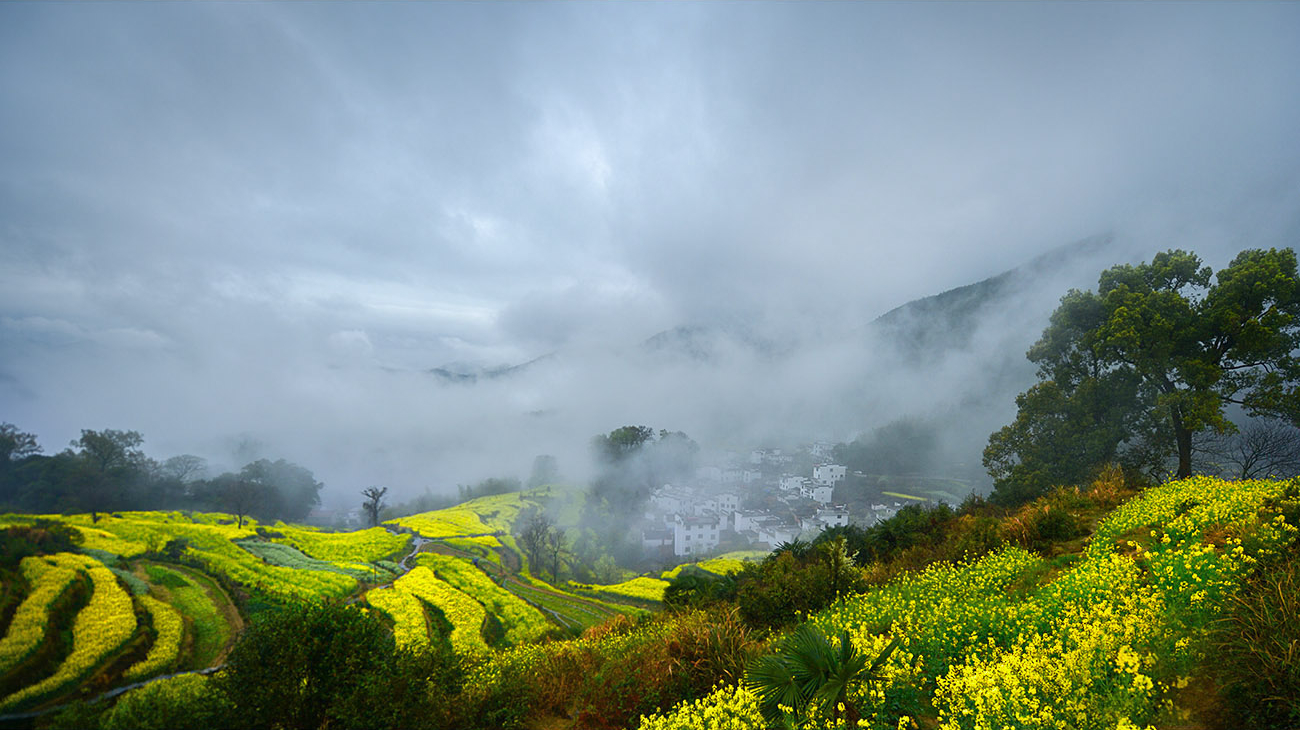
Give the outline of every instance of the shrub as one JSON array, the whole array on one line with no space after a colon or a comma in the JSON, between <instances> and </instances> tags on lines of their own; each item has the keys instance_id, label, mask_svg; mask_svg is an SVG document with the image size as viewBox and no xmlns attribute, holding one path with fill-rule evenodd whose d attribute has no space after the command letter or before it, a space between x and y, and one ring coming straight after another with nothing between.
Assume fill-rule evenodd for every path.
<instances>
[{"instance_id":1,"label":"shrub","mask_svg":"<svg viewBox=\"0 0 1300 730\"><path fill-rule=\"evenodd\" d=\"M124 694L112 708L101 717L100 726L103 730L202 730L214 727L230 727L237 719L232 713L233 708L223 695L214 691L207 677L195 673L158 681Z\"/></svg>"},{"instance_id":2,"label":"shrub","mask_svg":"<svg viewBox=\"0 0 1300 730\"><path fill-rule=\"evenodd\" d=\"M215 688L237 708L241 728L286 727L305 729L331 727L402 727L412 716L436 711L428 697L434 686L420 678L418 670L425 661L447 670L435 672L435 679L444 682L455 676L455 659L439 655L428 658L401 654L380 620L356 608L336 603L293 604L282 610L258 615L233 648L224 671L213 678ZM402 697L402 707L394 706L390 695Z\"/></svg>"},{"instance_id":3,"label":"shrub","mask_svg":"<svg viewBox=\"0 0 1300 730\"><path fill-rule=\"evenodd\" d=\"M758 644L733 609L682 614L660 620L666 622L663 626L635 630L606 642L598 650L598 662L574 695L572 713L582 728L626 728L643 715L665 710L680 702L705 697L720 683L736 683L742 678L746 663L756 654Z\"/></svg>"},{"instance_id":4,"label":"shrub","mask_svg":"<svg viewBox=\"0 0 1300 730\"><path fill-rule=\"evenodd\" d=\"M0 566L5 567L17 566L23 558L36 555L69 552L82 542L81 534L72 527L61 523L38 519L33 525L17 525L0 530Z\"/></svg>"},{"instance_id":5,"label":"shrub","mask_svg":"<svg viewBox=\"0 0 1300 730\"><path fill-rule=\"evenodd\" d=\"M1283 558L1259 571L1228 600L1225 615L1211 626L1212 670L1219 682L1231 727L1300 727L1300 552L1294 545Z\"/></svg>"},{"instance_id":6,"label":"shrub","mask_svg":"<svg viewBox=\"0 0 1300 730\"><path fill-rule=\"evenodd\" d=\"M765 628L780 627L797 621L801 615L818 610L830 604L835 597L828 568L824 563L814 560L804 564L797 560L792 553L786 551L760 565L752 565L736 575L736 600L742 617L749 626Z\"/></svg>"}]
</instances>

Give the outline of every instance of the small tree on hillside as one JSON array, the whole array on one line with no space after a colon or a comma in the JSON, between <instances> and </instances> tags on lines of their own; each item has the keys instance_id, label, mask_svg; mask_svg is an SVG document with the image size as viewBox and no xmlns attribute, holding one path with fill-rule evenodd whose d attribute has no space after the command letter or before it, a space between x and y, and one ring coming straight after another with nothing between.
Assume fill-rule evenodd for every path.
<instances>
[{"instance_id":1,"label":"small tree on hillside","mask_svg":"<svg viewBox=\"0 0 1300 730\"><path fill-rule=\"evenodd\" d=\"M227 509L237 516L238 527L242 529L245 519L251 514L263 507L266 496L266 488L256 482L237 475L227 474L222 477L223 482L219 489L221 498Z\"/></svg>"},{"instance_id":2,"label":"small tree on hillside","mask_svg":"<svg viewBox=\"0 0 1300 730\"><path fill-rule=\"evenodd\" d=\"M558 582L558 573L561 557L567 553L568 540L565 532L561 529L552 525L547 532L545 540L545 548L551 562L553 580Z\"/></svg>"},{"instance_id":3,"label":"small tree on hillside","mask_svg":"<svg viewBox=\"0 0 1300 730\"><path fill-rule=\"evenodd\" d=\"M520 545L523 549L528 559L532 570L536 570L542 563L542 559L545 554L548 536L552 528L552 524L548 518L540 512L533 512L525 522L517 537Z\"/></svg>"},{"instance_id":4,"label":"small tree on hillside","mask_svg":"<svg viewBox=\"0 0 1300 730\"><path fill-rule=\"evenodd\" d=\"M384 506L383 497L389 489L387 487L379 488L381 487L372 486L362 490L362 495L366 498L362 505L368 516L372 527L379 525L379 515Z\"/></svg>"}]
</instances>

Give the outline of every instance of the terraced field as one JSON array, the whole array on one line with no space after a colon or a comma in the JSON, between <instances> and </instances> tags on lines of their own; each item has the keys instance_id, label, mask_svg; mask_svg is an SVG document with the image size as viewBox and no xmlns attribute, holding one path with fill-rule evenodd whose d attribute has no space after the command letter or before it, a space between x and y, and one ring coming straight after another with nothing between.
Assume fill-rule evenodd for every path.
<instances>
[{"instance_id":1,"label":"terraced field","mask_svg":"<svg viewBox=\"0 0 1300 730\"><path fill-rule=\"evenodd\" d=\"M613 616L640 611L556 589L528 576L510 532L521 511L560 499L544 490L478 499L457 508L396 520L392 526L340 534L280 523L268 526L246 518L242 528L231 515L170 512L132 512L61 516L0 515L0 529L45 519L71 526L80 542L77 551L29 557L9 569L0 602L0 715L56 706L87 687L101 690L170 673L218 666L245 624L241 609L285 602L326 598L361 600L392 622L398 642L408 646L446 639L461 654L477 655L550 637L578 633ZM426 552L400 566L394 561L412 548L413 533L436 541L416 540Z\"/></svg>"},{"instance_id":2,"label":"terraced field","mask_svg":"<svg viewBox=\"0 0 1300 730\"><path fill-rule=\"evenodd\" d=\"M352 533L328 533L280 524L266 532L274 541L259 537L257 522L249 521L240 529L228 515L166 512L138 512L103 515L95 522L87 515L40 517L72 527L80 541L79 552L26 557L12 571L0 596L5 607L0 642L0 715L54 705L84 685L106 688L179 670L201 669L218 664L245 623L228 591L267 602L348 596L363 582L391 581L401 569L386 559L404 550L412 538L380 528ZM0 527L34 524L36 516L0 515ZM302 553L294 543L314 552L318 558Z\"/></svg>"}]
</instances>

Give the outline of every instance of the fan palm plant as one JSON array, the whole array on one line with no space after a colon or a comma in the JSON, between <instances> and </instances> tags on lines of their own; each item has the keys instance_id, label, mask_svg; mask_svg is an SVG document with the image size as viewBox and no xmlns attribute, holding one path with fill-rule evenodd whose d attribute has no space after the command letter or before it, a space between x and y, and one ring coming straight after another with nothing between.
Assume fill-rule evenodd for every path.
<instances>
[{"instance_id":1,"label":"fan palm plant","mask_svg":"<svg viewBox=\"0 0 1300 730\"><path fill-rule=\"evenodd\" d=\"M745 682L746 686L758 695L764 715L773 722L784 718L789 726L792 719L807 717L820 708L829 708L836 717L844 715L850 726L856 726L859 711L849 698L850 689L858 683L878 681L880 669L899 643L896 637L872 660L857 651L846 632L842 632L835 646L817 627L804 623L782 642L775 654L758 658L748 667Z\"/></svg>"}]
</instances>

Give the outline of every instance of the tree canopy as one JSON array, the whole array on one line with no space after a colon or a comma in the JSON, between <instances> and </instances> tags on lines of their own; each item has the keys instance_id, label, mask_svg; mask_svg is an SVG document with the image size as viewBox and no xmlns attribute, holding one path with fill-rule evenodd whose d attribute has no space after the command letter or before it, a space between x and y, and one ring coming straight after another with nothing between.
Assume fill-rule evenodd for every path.
<instances>
[{"instance_id":1,"label":"tree canopy","mask_svg":"<svg viewBox=\"0 0 1300 730\"><path fill-rule=\"evenodd\" d=\"M1149 264L1115 266L1101 273L1097 292L1071 290L1062 300L1039 341L1026 354L1038 367L1039 382L1017 398L1018 413L1014 422L991 435L983 460L995 482L994 498L1004 504L1028 500L1055 484L1080 483L1101 463L1115 460L1130 468L1155 471L1172 461L1179 478L1191 475L1193 435L1235 431L1224 410L1234 403L1250 414L1278 417L1300 424L1300 365L1295 356L1300 343L1300 282L1294 250L1245 250L1216 275L1195 254L1175 249L1156 255Z\"/></svg>"}]
</instances>

